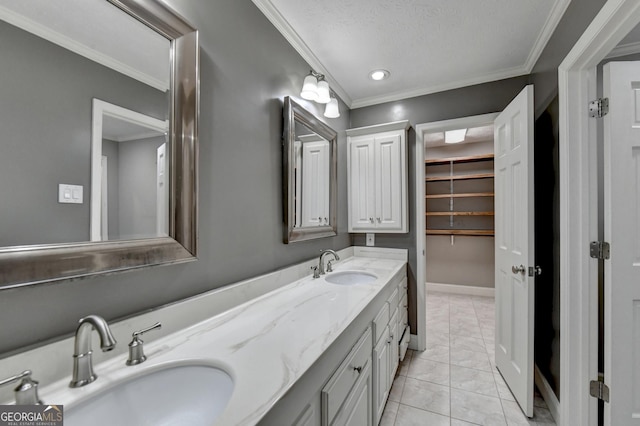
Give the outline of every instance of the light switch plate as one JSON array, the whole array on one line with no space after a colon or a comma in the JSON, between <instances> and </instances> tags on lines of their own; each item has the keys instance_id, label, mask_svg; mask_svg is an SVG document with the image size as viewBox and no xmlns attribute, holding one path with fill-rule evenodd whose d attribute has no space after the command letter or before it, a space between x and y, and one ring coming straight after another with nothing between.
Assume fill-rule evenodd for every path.
<instances>
[{"instance_id":1,"label":"light switch plate","mask_svg":"<svg viewBox=\"0 0 640 426\"><path fill-rule=\"evenodd\" d=\"M373 233L367 233L366 236L366 246L375 246L375 234Z\"/></svg>"},{"instance_id":2,"label":"light switch plate","mask_svg":"<svg viewBox=\"0 0 640 426\"><path fill-rule=\"evenodd\" d=\"M83 204L83 186L79 185L59 184L58 199L59 203L64 203Z\"/></svg>"}]
</instances>

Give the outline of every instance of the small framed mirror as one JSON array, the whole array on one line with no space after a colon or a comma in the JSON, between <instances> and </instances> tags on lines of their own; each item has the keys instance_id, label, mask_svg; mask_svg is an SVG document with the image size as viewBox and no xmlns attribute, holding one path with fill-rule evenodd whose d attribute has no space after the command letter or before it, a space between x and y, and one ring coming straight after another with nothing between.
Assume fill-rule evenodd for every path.
<instances>
[{"instance_id":1,"label":"small framed mirror","mask_svg":"<svg viewBox=\"0 0 640 426\"><path fill-rule=\"evenodd\" d=\"M284 243L289 243L333 236L337 234L337 133L324 123L289 97L284 98L283 184L284 222Z\"/></svg>"}]
</instances>

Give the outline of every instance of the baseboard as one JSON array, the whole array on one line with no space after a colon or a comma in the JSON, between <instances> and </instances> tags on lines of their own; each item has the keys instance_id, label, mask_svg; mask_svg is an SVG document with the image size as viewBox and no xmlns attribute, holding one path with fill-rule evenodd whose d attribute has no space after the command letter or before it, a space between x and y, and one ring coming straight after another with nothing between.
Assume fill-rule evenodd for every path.
<instances>
[{"instance_id":1,"label":"baseboard","mask_svg":"<svg viewBox=\"0 0 640 426\"><path fill-rule=\"evenodd\" d=\"M414 334L411 334L408 348L412 350L418 350L418 336Z\"/></svg>"},{"instance_id":2,"label":"baseboard","mask_svg":"<svg viewBox=\"0 0 640 426\"><path fill-rule=\"evenodd\" d=\"M537 365L535 365L535 373L534 377L536 386L539 390L542 397L546 403L552 416L558 425L560 417L560 405L559 401L550 385L544 376L539 369Z\"/></svg>"},{"instance_id":3,"label":"baseboard","mask_svg":"<svg viewBox=\"0 0 640 426\"><path fill-rule=\"evenodd\" d=\"M495 297L495 288L494 288L460 285L451 284L435 283L425 282L426 286L427 292L441 292L453 294L457 294L475 296L491 297Z\"/></svg>"}]
</instances>

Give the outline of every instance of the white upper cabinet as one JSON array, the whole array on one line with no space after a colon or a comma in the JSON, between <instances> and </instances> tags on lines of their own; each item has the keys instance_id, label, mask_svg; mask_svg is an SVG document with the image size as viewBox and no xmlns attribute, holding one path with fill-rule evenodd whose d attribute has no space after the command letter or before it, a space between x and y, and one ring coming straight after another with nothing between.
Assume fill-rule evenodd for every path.
<instances>
[{"instance_id":1,"label":"white upper cabinet","mask_svg":"<svg viewBox=\"0 0 640 426\"><path fill-rule=\"evenodd\" d=\"M407 179L407 152L406 148L407 130L410 125L407 120L347 130L348 142L348 170L349 232L408 233Z\"/></svg>"}]
</instances>

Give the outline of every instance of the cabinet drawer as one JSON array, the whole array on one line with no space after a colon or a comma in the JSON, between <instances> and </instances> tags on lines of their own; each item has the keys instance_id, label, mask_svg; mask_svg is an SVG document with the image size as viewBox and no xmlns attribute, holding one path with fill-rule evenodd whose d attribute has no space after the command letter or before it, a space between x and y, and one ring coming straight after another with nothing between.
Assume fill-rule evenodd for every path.
<instances>
[{"instance_id":1,"label":"cabinet drawer","mask_svg":"<svg viewBox=\"0 0 640 426\"><path fill-rule=\"evenodd\" d=\"M392 312L396 309L395 308L399 302L399 294L400 294L397 288L396 288L393 293L388 299L388 303Z\"/></svg>"},{"instance_id":2,"label":"cabinet drawer","mask_svg":"<svg viewBox=\"0 0 640 426\"><path fill-rule=\"evenodd\" d=\"M408 310L408 298L406 294L401 298L401 299L398 305L399 311L401 313Z\"/></svg>"},{"instance_id":3,"label":"cabinet drawer","mask_svg":"<svg viewBox=\"0 0 640 426\"><path fill-rule=\"evenodd\" d=\"M402 298L402 296L407 294L408 290L408 282L406 277L404 277L398 286L399 293L399 297Z\"/></svg>"},{"instance_id":4,"label":"cabinet drawer","mask_svg":"<svg viewBox=\"0 0 640 426\"><path fill-rule=\"evenodd\" d=\"M322 424L327 425L331 424L335 416L365 368L370 363L372 348L372 335L370 326L365 332L322 390Z\"/></svg>"},{"instance_id":5,"label":"cabinet drawer","mask_svg":"<svg viewBox=\"0 0 640 426\"><path fill-rule=\"evenodd\" d=\"M405 325L403 334L399 344L399 357L400 361L404 360L409 344L410 338L410 330L408 326L406 326Z\"/></svg>"},{"instance_id":6,"label":"cabinet drawer","mask_svg":"<svg viewBox=\"0 0 640 426\"><path fill-rule=\"evenodd\" d=\"M377 343L384 332L389 322L390 317L390 313L389 304L385 303L379 312L376 316L373 321L373 342Z\"/></svg>"},{"instance_id":7,"label":"cabinet drawer","mask_svg":"<svg viewBox=\"0 0 640 426\"><path fill-rule=\"evenodd\" d=\"M401 307L399 310L399 312L400 324L403 328L408 326L408 313L407 309Z\"/></svg>"}]
</instances>

